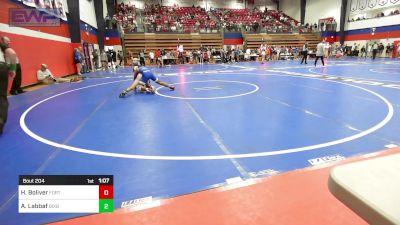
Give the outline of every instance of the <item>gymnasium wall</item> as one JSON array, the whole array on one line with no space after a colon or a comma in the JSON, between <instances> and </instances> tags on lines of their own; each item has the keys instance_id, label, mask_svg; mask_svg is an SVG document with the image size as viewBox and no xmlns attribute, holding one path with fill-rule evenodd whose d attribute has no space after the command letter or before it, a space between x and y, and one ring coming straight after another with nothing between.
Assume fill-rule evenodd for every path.
<instances>
[{"instance_id":1,"label":"gymnasium wall","mask_svg":"<svg viewBox=\"0 0 400 225\"><path fill-rule=\"evenodd\" d=\"M335 18L335 19L337 23L337 29L339 29L340 25L340 18L341 0L307 0L305 14L305 23L313 24L318 22L319 19L331 17Z\"/></svg>"},{"instance_id":2,"label":"gymnasium wall","mask_svg":"<svg viewBox=\"0 0 400 225\"><path fill-rule=\"evenodd\" d=\"M61 22L61 26L57 27L9 27L9 8L25 8L25 6L20 3L13 2L8 0L0 0L0 36L8 36L11 40L11 47L17 52L22 68L22 85L25 86L37 82L36 73L42 63L48 64L50 69L56 77L67 75L75 73L72 54L73 50L73 44L71 44L70 35L68 25L66 22Z\"/></svg>"},{"instance_id":3,"label":"gymnasium wall","mask_svg":"<svg viewBox=\"0 0 400 225\"><path fill-rule=\"evenodd\" d=\"M396 0L348 0L348 5L347 9L348 9L347 15L354 14L362 14L371 11L377 10L379 11L398 6L400 6L400 1Z\"/></svg>"},{"instance_id":4,"label":"gymnasium wall","mask_svg":"<svg viewBox=\"0 0 400 225\"><path fill-rule=\"evenodd\" d=\"M0 36L8 36L12 41L11 46L17 52L22 68L22 76L23 74L22 85L24 86L37 83L36 73L43 62L48 65L54 76L58 77L77 73L73 61L73 48L82 45L71 43L69 30L69 26L67 22L61 21L60 26L54 27L9 27L9 9L14 8L29 8L21 3L10 0L0 0ZM83 0L83 5L80 5L81 11L81 21L80 26L82 42L94 43L94 47L98 49L97 30L97 23L95 19L94 8L87 8L82 11L82 7L89 7L89 2L84 2L88 0Z\"/></svg>"},{"instance_id":5,"label":"gymnasium wall","mask_svg":"<svg viewBox=\"0 0 400 225\"><path fill-rule=\"evenodd\" d=\"M253 7L256 7L263 10L266 8L273 10L276 10L277 9L277 5L273 2L271 0L265 1L267 0L254 0L254 4Z\"/></svg>"},{"instance_id":6,"label":"gymnasium wall","mask_svg":"<svg viewBox=\"0 0 400 225\"><path fill-rule=\"evenodd\" d=\"M345 42L349 42L371 40L378 40L382 42L389 42L398 38L400 38L399 31L400 33L400 15L390 16L365 20L350 22L345 22ZM334 17L337 23L337 31L338 31L340 26L340 14L341 0L307 0L305 20L306 23L314 24L319 18ZM361 1L355 0L349 0L347 8L346 18L353 15L369 13L375 13L383 11L387 13L400 6L400 1L383 0L377 1L377 3L374 7L370 7L368 4L375 1L369 1L365 0ZM323 38L327 38L330 42L339 42L339 33L337 32L324 32L322 35ZM371 34L371 28L376 28L374 35ZM362 7L362 3L366 3L366 5ZM284 4L286 0L282 0ZM381 3L384 5L379 5Z\"/></svg>"},{"instance_id":7,"label":"gymnasium wall","mask_svg":"<svg viewBox=\"0 0 400 225\"><path fill-rule=\"evenodd\" d=\"M395 2L395 0L365 1L367 0L359 1L353 0L349 0L348 2L346 18L356 18L360 17L371 18L371 19L362 20L358 21L347 22L345 25L345 30L354 30L358 29L378 27L394 25L400 24L400 15L388 16L377 18L372 18L379 13L382 12L386 15L389 15L391 11L394 11L395 9L400 10L400 1Z\"/></svg>"},{"instance_id":8,"label":"gymnasium wall","mask_svg":"<svg viewBox=\"0 0 400 225\"><path fill-rule=\"evenodd\" d=\"M355 42L360 41L379 40L379 42L393 42L393 40L400 40L400 24L396 25L376 27L374 33L371 32L371 28L358 29L345 31L345 43L349 42L351 43ZM330 42L339 42L339 32L323 32L321 36L326 39Z\"/></svg>"},{"instance_id":9,"label":"gymnasium wall","mask_svg":"<svg viewBox=\"0 0 400 225\"><path fill-rule=\"evenodd\" d=\"M286 14L291 17L299 21L301 20L300 17L301 0L280 0L280 10L281 10Z\"/></svg>"},{"instance_id":10,"label":"gymnasium wall","mask_svg":"<svg viewBox=\"0 0 400 225\"><path fill-rule=\"evenodd\" d=\"M379 18L375 18L364 20L348 22L346 22L345 26L345 30L354 30L361 29L378 27L387 26L396 25L400 24L400 15L396 15L392 16L388 16Z\"/></svg>"},{"instance_id":11,"label":"gymnasium wall","mask_svg":"<svg viewBox=\"0 0 400 225\"><path fill-rule=\"evenodd\" d=\"M352 18L355 16L367 16L369 17L377 14L380 12L384 12L386 16L392 11L396 9L400 9L400 1L383 0L379 1L370 1L362 0L364 1L349 0L347 8L345 28L345 44L352 44L357 43L364 44L369 41L374 40L384 43L391 43L395 40L400 40L400 15L395 15L356 21L347 21L347 18ZM323 32L322 37L326 38L331 42L339 42L339 32ZM306 18L308 12L306 9Z\"/></svg>"},{"instance_id":12,"label":"gymnasium wall","mask_svg":"<svg viewBox=\"0 0 400 225\"><path fill-rule=\"evenodd\" d=\"M80 16L80 20L84 22L97 29L97 23L96 18L94 5L94 1L92 0L91 1L87 0L79 0L79 6Z\"/></svg>"}]
</instances>

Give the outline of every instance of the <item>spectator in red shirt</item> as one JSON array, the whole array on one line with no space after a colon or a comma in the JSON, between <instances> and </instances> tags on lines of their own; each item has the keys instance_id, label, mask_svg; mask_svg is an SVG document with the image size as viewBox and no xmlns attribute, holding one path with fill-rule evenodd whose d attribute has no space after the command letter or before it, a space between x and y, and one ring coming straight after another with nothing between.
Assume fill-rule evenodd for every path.
<instances>
[{"instance_id":1,"label":"spectator in red shirt","mask_svg":"<svg viewBox=\"0 0 400 225\"><path fill-rule=\"evenodd\" d=\"M161 65L160 66L160 68L163 64L163 61L161 56L161 52L159 48L155 53L156 63L157 64Z\"/></svg>"}]
</instances>

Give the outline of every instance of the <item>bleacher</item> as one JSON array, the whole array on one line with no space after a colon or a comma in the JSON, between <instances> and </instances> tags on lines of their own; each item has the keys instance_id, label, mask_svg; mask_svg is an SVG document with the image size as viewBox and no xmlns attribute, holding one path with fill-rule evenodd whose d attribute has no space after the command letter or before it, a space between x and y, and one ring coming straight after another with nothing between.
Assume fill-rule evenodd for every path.
<instances>
[{"instance_id":1,"label":"bleacher","mask_svg":"<svg viewBox=\"0 0 400 225\"><path fill-rule=\"evenodd\" d=\"M229 23L248 23L259 22L261 18L261 13L258 12L260 11L255 11L247 9L216 9L212 10L213 15L221 21L223 21Z\"/></svg>"},{"instance_id":2,"label":"bleacher","mask_svg":"<svg viewBox=\"0 0 400 225\"><path fill-rule=\"evenodd\" d=\"M245 37L247 48L256 49L260 47L261 44L271 45L278 46L288 46L301 48L307 41L309 45L309 49L314 49L319 42L320 38L314 34L310 33L296 34L267 34L245 34L244 39Z\"/></svg>"},{"instance_id":3,"label":"bleacher","mask_svg":"<svg viewBox=\"0 0 400 225\"><path fill-rule=\"evenodd\" d=\"M161 32L179 31L186 33L190 33L200 29L208 28L213 29L216 27L216 22L211 19L204 8L196 7L183 7L163 6L161 7L157 5L156 6L152 5L153 6L148 6L145 10L145 16L144 20L147 27L154 32L156 31Z\"/></svg>"},{"instance_id":4,"label":"bleacher","mask_svg":"<svg viewBox=\"0 0 400 225\"><path fill-rule=\"evenodd\" d=\"M125 49L132 52L134 56L138 54L140 50L146 50L146 53L160 49L171 50L176 50L178 43L184 46L184 50L198 50L201 46L205 46L218 49L222 48L223 44L223 36L221 32L207 33L199 33L199 29L202 29L211 22L216 22L209 16L204 8L196 7L179 7L175 6L169 7L157 5L146 5L143 18L155 28L152 32L144 33L125 33ZM299 22L279 11L272 10L228 9L212 9L212 14L221 22L229 24L241 24L246 26L249 24L259 23L267 33L244 33L244 39L246 44L246 48L257 49L263 44L272 45L277 47L284 46L301 48L305 42L308 42L310 49L315 48L318 43L320 38L313 34L303 33L298 34L291 33L293 28L299 25ZM181 27L180 32L171 32L171 26ZM163 33L154 33L156 32L165 32Z\"/></svg>"},{"instance_id":5,"label":"bleacher","mask_svg":"<svg viewBox=\"0 0 400 225\"><path fill-rule=\"evenodd\" d=\"M207 46L218 49L222 48L223 42L223 38L221 34L157 34L151 33L143 34L145 33L138 34L125 34L125 47L128 51L132 51L135 56L137 56L140 50L146 49L146 53L159 49L172 50L176 50L178 43L183 45L185 51L190 50L198 50L202 45L203 47Z\"/></svg>"}]
</instances>

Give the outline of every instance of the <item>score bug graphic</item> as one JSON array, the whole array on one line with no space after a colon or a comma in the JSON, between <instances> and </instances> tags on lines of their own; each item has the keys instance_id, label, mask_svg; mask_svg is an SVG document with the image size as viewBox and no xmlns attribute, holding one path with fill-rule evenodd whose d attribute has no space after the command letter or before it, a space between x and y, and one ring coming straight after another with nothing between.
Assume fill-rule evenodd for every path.
<instances>
[{"instance_id":1,"label":"score bug graphic","mask_svg":"<svg viewBox=\"0 0 400 225\"><path fill-rule=\"evenodd\" d=\"M94 213L113 212L114 208L113 175L104 175L100 176L94 175L40 175L36 176L28 175L21 175L19 179L19 213Z\"/></svg>"}]
</instances>

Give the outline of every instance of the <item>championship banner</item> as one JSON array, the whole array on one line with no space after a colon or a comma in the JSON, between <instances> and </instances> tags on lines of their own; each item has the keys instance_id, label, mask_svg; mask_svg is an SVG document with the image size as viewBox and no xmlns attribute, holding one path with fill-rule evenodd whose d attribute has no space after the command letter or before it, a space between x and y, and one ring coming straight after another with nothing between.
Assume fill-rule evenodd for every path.
<instances>
[{"instance_id":1,"label":"championship banner","mask_svg":"<svg viewBox=\"0 0 400 225\"><path fill-rule=\"evenodd\" d=\"M351 0L350 4L350 8L351 12L353 12L357 10L357 6L358 4L357 0Z\"/></svg>"},{"instance_id":2,"label":"championship banner","mask_svg":"<svg viewBox=\"0 0 400 225\"><path fill-rule=\"evenodd\" d=\"M387 4L388 2L388 0L379 0L379 5L383 6Z\"/></svg>"},{"instance_id":3,"label":"championship banner","mask_svg":"<svg viewBox=\"0 0 400 225\"><path fill-rule=\"evenodd\" d=\"M368 6L370 7L368 8L373 8L377 5L377 1L379 0L369 0Z\"/></svg>"},{"instance_id":4,"label":"championship banner","mask_svg":"<svg viewBox=\"0 0 400 225\"><path fill-rule=\"evenodd\" d=\"M367 0L359 0L359 9L362 10L366 9L367 5Z\"/></svg>"}]
</instances>

